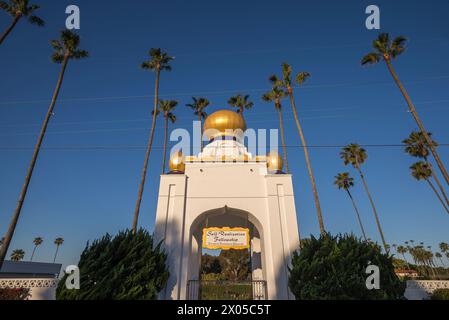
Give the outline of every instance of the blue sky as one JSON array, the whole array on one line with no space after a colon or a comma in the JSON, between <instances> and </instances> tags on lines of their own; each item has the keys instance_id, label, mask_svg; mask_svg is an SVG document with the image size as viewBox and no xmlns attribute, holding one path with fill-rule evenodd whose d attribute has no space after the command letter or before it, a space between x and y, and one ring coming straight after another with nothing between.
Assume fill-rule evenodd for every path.
<instances>
[{"instance_id":1,"label":"blue sky","mask_svg":"<svg viewBox=\"0 0 449 320\"><path fill-rule=\"evenodd\" d=\"M366 1L348 1L338 4L334 1L141 1L62 1L36 0L42 7L38 14L48 22L45 28L39 28L22 21L0 48L0 234L5 232L20 190L38 132L56 82L59 66L51 62L49 40L57 37L65 22L65 6L76 3L81 8L81 26L82 48L89 50L91 58L69 64L61 93L34 174L11 248L21 248L31 255L33 237L41 236L46 239L36 255L36 260L51 261L54 253L53 239L59 236L66 238L58 259L65 264L76 263L86 241L130 226L145 149L116 148L119 146L145 146L150 125L154 76L138 68L151 47L161 47L176 57L172 72L162 74L160 92L163 97L179 100L176 127L191 128L192 113L185 105L192 95L207 97L211 102L210 112L225 107L228 97L239 92L250 94L256 106L245 115L248 126L255 128L276 128L277 120L273 106L262 102L259 96L269 88L267 76L280 72L280 64L286 60L298 71L310 71L311 81L295 93L308 145L342 145L352 142L363 144L399 144L416 126L384 65L360 67L360 58L371 49L370 43L378 34L364 27ZM449 46L448 1L375 1L381 10L381 30L396 35L405 35L410 39L407 52L394 63L396 70L406 86L426 126L440 143L449 143L448 121L449 117ZM411 239L436 247L439 242L448 240L449 218L428 186L411 178L408 167L414 160L397 147L368 147L368 159L364 169L369 186L376 202L387 241L395 244ZM333 187L333 176L345 169L335 147L310 147L310 153L327 229L333 233L359 231L351 204L344 193ZM301 148L288 148L288 155L295 188L300 235L318 234L318 227L310 184ZM153 227L161 161L162 134L157 133L141 211L140 224L151 231ZM354 192L369 238L379 239L368 200L358 179ZM284 105L288 146L299 143L289 104ZM442 146L438 149L444 162L449 166L449 147ZM9 17L0 11L0 30L4 30L10 22ZM107 150L76 148L90 146L110 146Z\"/></svg>"}]
</instances>

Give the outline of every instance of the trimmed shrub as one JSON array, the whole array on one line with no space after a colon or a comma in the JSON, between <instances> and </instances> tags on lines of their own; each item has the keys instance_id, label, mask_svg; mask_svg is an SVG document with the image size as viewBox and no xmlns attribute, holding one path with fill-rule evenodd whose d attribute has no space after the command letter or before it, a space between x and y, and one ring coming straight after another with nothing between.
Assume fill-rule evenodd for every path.
<instances>
[{"instance_id":1,"label":"trimmed shrub","mask_svg":"<svg viewBox=\"0 0 449 320\"><path fill-rule=\"evenodd\" d=\"M29 288L3 288L5 289L0 289L0 300L26 300L31 296Z\"/></svg>"},{"instance_id":2,"label":"trimmed shrub","mask_svg":"<svg viewBox=\"0 0 449 320\"><path fill-rule=\"evenodd\" d=\"M361 241L353 235L343 235L333 236L326 234L318 238L312 237L302 244L299 252L294 252L289 280L289 286L296 299L401 299L405 290L405 284L395 275L392 257L382 253L380 248L377 244ZM367 289L366 282L368 275L366 269L368 265L375 265L379 267L380 279L380 289Z\"/></svg>"},{"instance_id":3,"label":"trimmed shrub","mask_svg":"<svg viewBox=\"0 0 449 320\"><path fill-rule=\"evenodd\" d=\"M161 250L160 243L153 248L153 238L147 231L140 229L135 235L129 230L120 232L113 238L108 234L90 244L88 243L81 255L78 267L80 271L80 290L68 290L65 286L66 275L60 282L57 289L57 299L78 300L131 299L156 299L158 293L165 285L169 275L166 266L166 254Z\"/></svg>"},{"instance_id":4,"label":"trimmed shrub","mask_svg":"<svg viewBox=\"0 0 449 320\"><path fill-rule=\"evenodd\" d=\"M449 289L436 289L432 294L431 299L434 300L449 300Z\"/></svg>"}]
</instances>

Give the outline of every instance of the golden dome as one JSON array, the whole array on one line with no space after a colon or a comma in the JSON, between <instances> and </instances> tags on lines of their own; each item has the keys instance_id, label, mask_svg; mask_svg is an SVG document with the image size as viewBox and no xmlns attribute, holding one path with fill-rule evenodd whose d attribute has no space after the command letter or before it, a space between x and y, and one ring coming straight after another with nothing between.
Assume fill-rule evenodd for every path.
<instances>
[{"instance_id":1,"label":"golden dome","mask_svg":"<svg viewBox=\"0 0 449 320\"><path fill-rule=\"evenodd\" d=\"M181 151L177 151L179 152L174 153L170 156L169 165L170 172L183 173L185 170L185 164L184 157Z\"/></svg>"},{"instance_id":2,"label":"golden dome","mask_svg":"<svg viewBox=\"0 0 449 320\"><path fill-rule=\"evenodd\" d=\"M219 110L209 115L206 119L204 123L203 133L206 133L209 140L210 139L215 138L219 136L227 136L226 130L231 130L233 131L239 129L244 132L246 129L246 124L243 116L233 111L229 110ZM213 132L212 128L219 132ZM207 130L212 130L208 134Z\"/></svg>"},{"instance_id":3,"label":"golden dome","mask_svg":"<svg viewBox=\"0 0 449 320\"><path fill-rule=\"evenodd\" d=\"M267 166L269 171L274 172L281 171L283 166L283 163L282 158L276 151L272 151L268 153L266 158L267 162Z\"/></svg>"}]
</instances>

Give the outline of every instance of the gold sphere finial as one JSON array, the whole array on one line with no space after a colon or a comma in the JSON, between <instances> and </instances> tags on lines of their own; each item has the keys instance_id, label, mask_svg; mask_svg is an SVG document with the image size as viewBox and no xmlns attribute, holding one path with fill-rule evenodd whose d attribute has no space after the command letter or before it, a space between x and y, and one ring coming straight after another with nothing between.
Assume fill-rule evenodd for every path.
<instances>
[{"instance_id":1,"label":"gold sphere finial","mask_svg":"<svg viewBox=\"0 0 449 320\"><path fill-rule=\"evenodd\" d=\"M181 151L179 151L174 153L170 156L169 165L170 172L177 173L183 173L185 170L185 164L184 157Z\"/></svg>"},{"instance_id":2,"label":"gold sphere finial","mask_svg":"<svg viewBox=\"0 0 449 320\"><path fill-rule=\"evenodd\" d=\"M221 136L225 136L229 135L229 131L233 132L239 129L243 132L246 130L246 123L242 115L238 113L231 110L221 110L214 112L207 117L204 123L203 133L205 133L208 139L216 138Z\"/></svg>"},{"instance_id":3,"label":"gold sphere finial","mask_svg":"<svg viewBox=\"0 0 449 320\"><path fill-rule=\"evenodd\" d=\"M271 172L278 172L282 171L283 165L282 157L275 151L270 151L267 155L266 157L268 170Z\"/></svg>"}]
</instances>

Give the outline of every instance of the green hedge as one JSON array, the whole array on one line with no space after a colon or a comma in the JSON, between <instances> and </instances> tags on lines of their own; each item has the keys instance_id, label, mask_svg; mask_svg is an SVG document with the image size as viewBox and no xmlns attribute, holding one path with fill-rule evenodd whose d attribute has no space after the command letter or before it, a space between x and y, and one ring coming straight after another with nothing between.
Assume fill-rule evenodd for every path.
<instances>
[{"instance_id":1,"label":"green hedge","mask_svg":"<svg viewBox=\"0 0 449 320\"><path fill-rule=\"evenodd\" d=\"M392 257L382 253L379 245L359 240L353 235L343 235L333 236L326 234L317 239L313 237L303 242L300 251L294 253L289 281L289 287L297 299L397 299L402 298L405 290L405 283L399 280L394 271ZM379 267L380 279L380 289L367 290L366 281L368 275L366 269L368 265L375 265Z\"/></svg>"},{"instance_id":2,"label":"green hedge","mask_svg":"<svg viewBox=\"0 0 449 320\"><path fill-rule=\"evenodd\" d=\"M169 275L166 266L166 254L161 250L160 245L154 246L152 237L147 231L140 229L135 235L129 230L119 232L114 238L107 234L86 247L82 253L78 265L80 272L80 290L68 290L65 286L66 276L60 281L57 290L57 299L74 300L94 300L115 299L119 300L132 299L156 299L158 293L165 285Z\"/></svg>"},{"instance_id":3,"label":"green hedge","mask_svg":"<svg viewBox=\"0 0 449 320\"><path fill-rule=\"evenodd\" d=\"M432 300L449 300L449 289L438 289L434 291L431 297Z\"/></svg>"}]
</instances>

